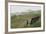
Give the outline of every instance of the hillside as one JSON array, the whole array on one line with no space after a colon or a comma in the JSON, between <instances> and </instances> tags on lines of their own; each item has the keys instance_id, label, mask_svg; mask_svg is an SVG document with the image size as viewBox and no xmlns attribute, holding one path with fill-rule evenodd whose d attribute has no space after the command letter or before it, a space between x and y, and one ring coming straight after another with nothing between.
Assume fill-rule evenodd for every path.
<instances>
[{"instance_id":1,"label":"hillside","mask_svg":"<svg viewBox=\"0 0 46 34\"><path fill-rule=\"evenodd\" d=\"M41 22L40 19L41 21L40 17L38 21L34 20L35 21L37 21L30 25L29 23L29 26L25 24L27 24L27 20L29 22L31 22L31 19L37 16L40 16L41 18L41 11L39 9L38 11L34 11L30 12L32 11L26 12L22 12L21 15L17 15L11 16L11 28L23 28L34 27L40 27L41 26Z\"/></svg>"}]
</instances>

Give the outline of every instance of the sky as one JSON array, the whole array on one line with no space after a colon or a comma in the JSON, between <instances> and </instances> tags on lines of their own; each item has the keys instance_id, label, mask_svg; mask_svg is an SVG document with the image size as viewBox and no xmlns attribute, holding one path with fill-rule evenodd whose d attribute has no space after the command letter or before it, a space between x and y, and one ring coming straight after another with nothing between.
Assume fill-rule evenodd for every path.
<instances>
[{"instance_id":1,"label":"sky","mask_svg":"<svg viewBox=\"0 0 46 34\"><path fill-rule=\"evenodd\" d=\"M16 14L17 15L21 13L22 12L29 12L26 10L33 10L34 11L42 9L41 8L41 6L30 6L18 5L11 5L10 8L10 13L12 14Z\"/></svg>"}]
</instances>

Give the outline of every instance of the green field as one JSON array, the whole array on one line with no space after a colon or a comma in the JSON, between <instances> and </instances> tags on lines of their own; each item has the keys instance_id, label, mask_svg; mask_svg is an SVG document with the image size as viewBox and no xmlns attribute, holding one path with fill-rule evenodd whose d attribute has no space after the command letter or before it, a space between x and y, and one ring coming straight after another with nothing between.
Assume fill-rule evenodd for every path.
<instances>
[{"instance_id":1,"label":"green field","mask_svg":"<svg viewBox=\"0 0 46 34\"><path fill-rule=\"evenodd\" d=\"M36 27L40 27L41 25L41 18L37 19L39 20L35 19L33 22L33 24L28 24L27 26L27 19L29 23L30 19L32 19L32 17L39 16L41 17L41 11L39 9L38 11L34 11L30 12L32 11L26 12L21 12L25 14L23 15L17 15L11 16L11 28L29 28Z\"/></svg>"}]
</instances>

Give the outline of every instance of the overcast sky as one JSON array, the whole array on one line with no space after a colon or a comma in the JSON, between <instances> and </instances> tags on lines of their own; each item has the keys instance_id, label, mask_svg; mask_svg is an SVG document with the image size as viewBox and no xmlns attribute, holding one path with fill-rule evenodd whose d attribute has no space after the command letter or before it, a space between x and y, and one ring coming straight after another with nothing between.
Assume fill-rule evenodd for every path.
<instances>
[{"instance_id":1,"label":"overcast sky","mask_svg":"<svg viewBox=\"0 0 46 34\"><path fill-rule=\"evenodd\" d=\"M41 8L41 6L28 6L16 5L12 5L14 6L10 6L10 13L12 13L13 15L13 13L17 14L18 12L18 14L22 12L29 12L26 10L31 10L35 11L36 10L40 10Z\"/></svg>"}]
</instances>

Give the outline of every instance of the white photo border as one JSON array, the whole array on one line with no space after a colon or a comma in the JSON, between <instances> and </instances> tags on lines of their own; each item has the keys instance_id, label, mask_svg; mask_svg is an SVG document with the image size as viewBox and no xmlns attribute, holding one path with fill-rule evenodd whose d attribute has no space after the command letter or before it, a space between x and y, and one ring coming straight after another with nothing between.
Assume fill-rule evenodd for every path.
<instances>
[{"instance_id":1,"label":"white photo border","mask_svg":"<svg viewBox=\"0 0 46 34\"><path fill-rule=\"evenodd\" d=\"M9 2L8 5L8 32L12 32L23 31L32 31L39 30L43 30L43 5L41 4L29 4L19 3L15 3ZM37 6L41 6L41 12L42 10L41 15L41 27L35 28L25 28L27 29L23 28L11 29L10 26L11 25L10 22L11 24L10 19L10 5L30 5L34 6L32 5Z\"/></svg>"}]
</instances>

